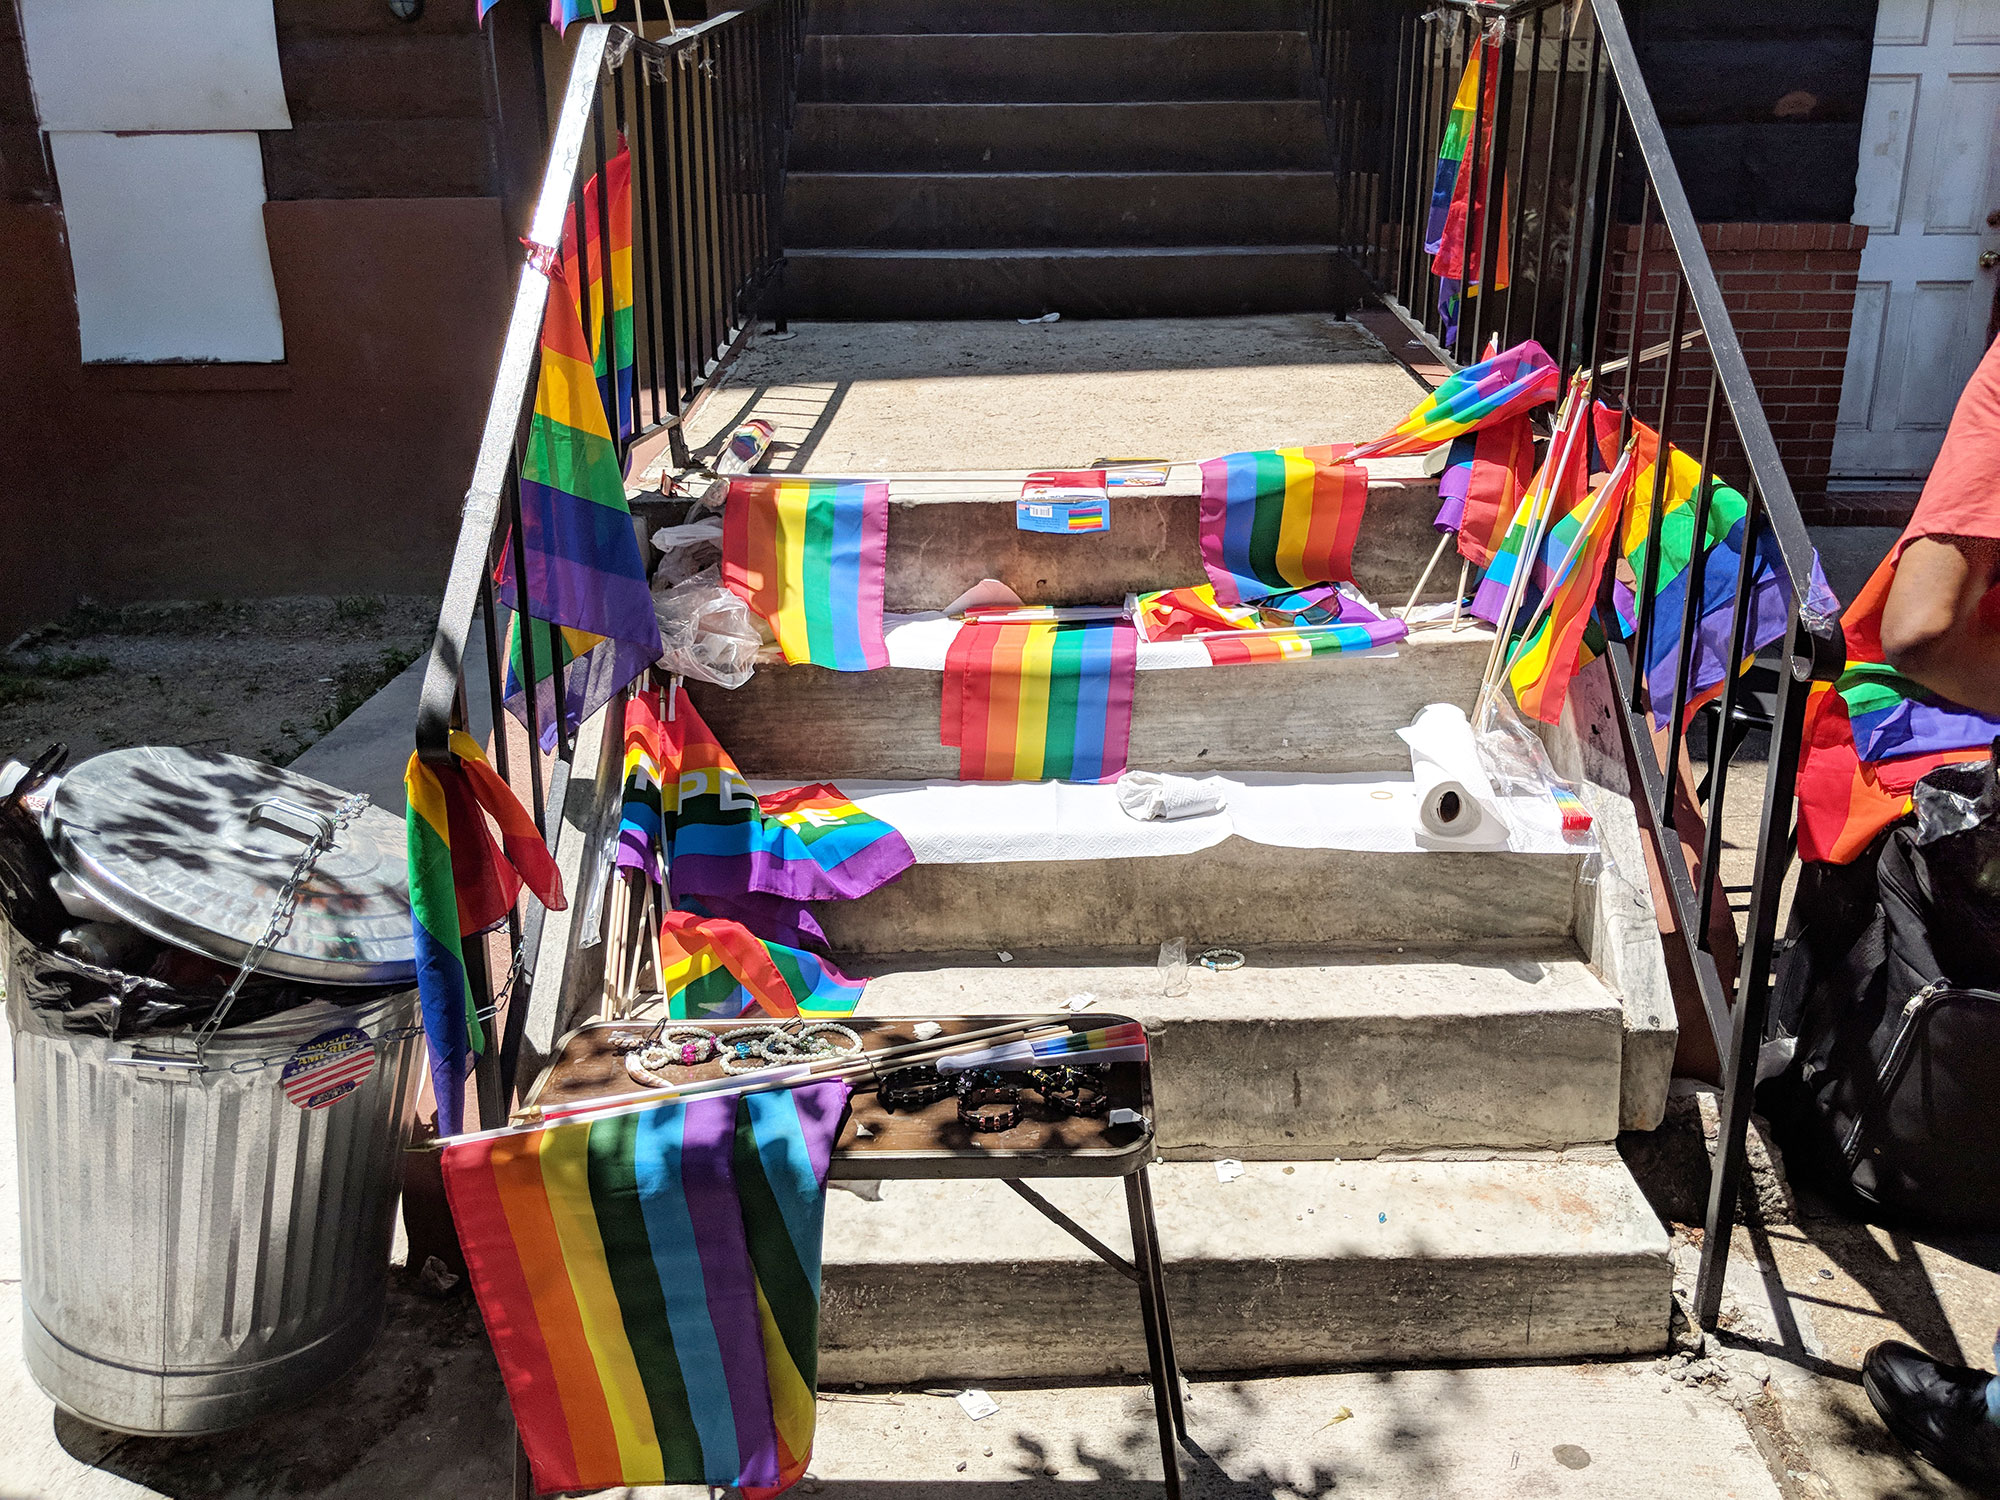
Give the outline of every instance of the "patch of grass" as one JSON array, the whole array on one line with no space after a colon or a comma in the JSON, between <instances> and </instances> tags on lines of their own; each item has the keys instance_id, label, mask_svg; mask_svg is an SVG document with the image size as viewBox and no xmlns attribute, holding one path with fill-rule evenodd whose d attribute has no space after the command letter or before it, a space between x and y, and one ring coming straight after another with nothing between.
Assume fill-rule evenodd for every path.
<instances>
[{"instance_id":1,"label":"patch of grass","mask_svg":"<svg viewBox=\"0 0 2000 1500\"><path fill-rule=\"evenodd\" d=\"M377 620L384 614L386 607L384 599L378 596L345 596L334 600L333 612L336 622L351 624L370 623Z\"/></svg>"},{"instance_id":2,"label":"patch of grass","mask_svg":"<svg viewBox=\"0 0 2000 1500\"><path fill-rule=\"evenodd\" d=\"M40 683L28 678L10 674L0 674L0 708L9 707L20 703L39 700L47 695Z\"/></svg>"},{"instance_id":3,"label":"patch of grass","mask_svg":"<svg viewBox=\"0 0 2000 1500\"><path fill-rule=\"evenodd\" d=\"M28 668L33 676L60 681L70 681L102 674L112 670L112 661L105 655L72 653L65 655L43 654Z\"/></svg>"},{"instance_id":4,"label":"patch of grass","mask_svg":"<svg viewBox=\"0 0 2000 1500\"><path fill-rule=\"evenodd\" d=\"M84 598L48 631L55 638L79 639L99 635L160 636L205 634L246 625L252 617L251 605L238 600L212 599L196 602L147 603L113 607Z\"/></svg>"}]
</instances>

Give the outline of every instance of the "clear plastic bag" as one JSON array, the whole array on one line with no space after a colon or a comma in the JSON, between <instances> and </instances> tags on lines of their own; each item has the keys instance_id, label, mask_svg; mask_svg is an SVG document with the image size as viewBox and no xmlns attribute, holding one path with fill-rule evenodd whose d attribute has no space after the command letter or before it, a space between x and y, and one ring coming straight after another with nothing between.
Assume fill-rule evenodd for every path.
<instances>
[{"instance_id":1,"label":"clear plastic bag","mask_svg":"<svg viewBox=\"0 0 2000 1500\"><path fill-rule=\"evenodd\" d=\"M717 515L679 525L659 528L653 533L652 542L662 557L652 577L652 588L657 595L720 563L723 522Z\"/></svg>"},{"instance_id":2,"label":"clear plastic bag","mask_svg":"<svg viewBox=\"0 0 2000 1500\"><path fill-rule=\"evenodd\" d=\"M749 680L762 639L756 620L745 603L721 584L719 569L711 566L653 598L664 647L660 669L733 689Z\"/></svg>"}]
</instances>

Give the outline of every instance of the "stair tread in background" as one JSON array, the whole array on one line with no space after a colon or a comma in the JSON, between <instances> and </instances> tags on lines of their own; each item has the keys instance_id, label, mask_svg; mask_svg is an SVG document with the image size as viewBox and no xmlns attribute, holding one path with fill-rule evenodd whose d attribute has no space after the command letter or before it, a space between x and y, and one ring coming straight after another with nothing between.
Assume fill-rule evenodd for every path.
<instances>
[{"instance_id":1,"label":"stair tread in background","mask_svg":"<svg viewBox=\"0 0 2000 1500\"><path fill-rule=\"evenodd\" d=\"M872 104L801 102L797 108L789 159L791 171L855 170L1008 171L1329 168L1333 162L1317 100L1065 103Z\"/></svg>"},{"instance_id":2,"label":"stair tread in background","mask_svg":"<svg viewBox=\"0 0 2000 1500\"><path fill-rule=\"evenodd\" d=\"M1305 7L1297 0L1174 0L1164 5L1133 4L1131 0L812 0L807 29L814 34L945 34L975 32L1155 31L1165 24L1187 29L1260 31L1299 29L1305 22Z\"/></svg>"},{"instance_id":3,"label":"stair tread in background","mask_svg":"<svg viewBox=\"0 0 2000 1500\"><path fill-rule=\"evenodd\" d=\"M1303 31L1134 31L1099 33L1068 29L1057 33L892 34L836 34L807 36L801 62L800 99L853 102L1010 103L1181 100L1301 99L1312 92L1309 49Z\"/></svg>"}]
</instances>

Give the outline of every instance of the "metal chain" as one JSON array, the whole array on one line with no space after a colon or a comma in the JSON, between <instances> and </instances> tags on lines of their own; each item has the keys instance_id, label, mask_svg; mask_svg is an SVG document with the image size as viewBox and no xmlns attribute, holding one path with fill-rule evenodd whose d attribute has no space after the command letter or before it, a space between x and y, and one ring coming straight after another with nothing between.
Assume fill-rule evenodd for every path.
<instances>
[{"instance_id":1,"label":"metal chain","mask_svg":"<svg viewBox=\"0 0 2000 1500\"><path fill-rule=\"evenodd\" d=\"M329 820L322 818L319 829L303 849L277 895L265 932L244 956L231 983L194 1038L195 1065L202 1068L206 1045L220 1028L240 992L261 960L290 930L300 892L321 857L333 846L336 836L371 803L369 796L363 792L346 797Z\"/></svg>"},{"instance_id":2,"label":"metal chain","mask_svg":"<svg viewBox=\"0 0 2000 1500\"><path fill-rule=\"evenodd\" d=\"M525 963L525 946L515 948L512 962L493 1003L476 1011L477 1018L483 1023L493 1020L506 1006ZM230 1065L229 1072L239 1075L283 1066L296 1054L288 1053L237 1060ZM378 1049L388 1044L404 1041L424 1034L421 1022L387 1030L365 1038L371 1047Z\"/></svg>"}]
</instances>

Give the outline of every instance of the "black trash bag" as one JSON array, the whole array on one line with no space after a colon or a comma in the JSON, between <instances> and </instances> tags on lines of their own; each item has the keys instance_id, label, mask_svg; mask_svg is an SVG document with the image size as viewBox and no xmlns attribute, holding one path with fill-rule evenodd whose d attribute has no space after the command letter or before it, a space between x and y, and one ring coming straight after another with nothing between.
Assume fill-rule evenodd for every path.
<instances>
[{"instance_id":1,"label":"black trash bag","mask_svg":"<svg viewBox=\"0 0 2000 1500\"><path fill-rule=\"evenodd\" d=\"M123 1039L188 1030L206 1022L227 990L236 968L163 943L149 944L153 956L144 974L100 966L54 947L45 947L10 929L7 935L7 978L10 1006L25 1007L25 1020L46 1024L68 1033ZM367 988L315 985L294 980L253 977L238 994L221 1027L225 1031L320 1000L344 1006L365 1005L408 988L407 984Z\"/></svg>"},{"instance_id":2,"label":"black trash bag","mask_svg":"<svg viewBox=\"0 0 2000 1500\"><path fill-rule=\"evenodd\" d=\"M1759 1094L1793 1171L1863 1217L1958 1230L2000 1230L2000 1154L1984 1148L2000 1128L2000 783L1991 760L1942 768L1918 783L1915 815L1897 823L1852 867L1808 866L1795 901L1794 939L1781 962L1775 998L1796 1025L1796 1048L1788 1067Z\"/></svg>"}]
</instances>

